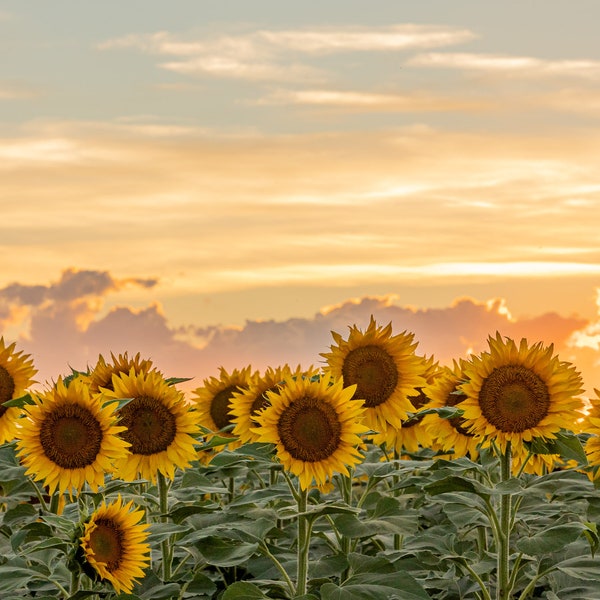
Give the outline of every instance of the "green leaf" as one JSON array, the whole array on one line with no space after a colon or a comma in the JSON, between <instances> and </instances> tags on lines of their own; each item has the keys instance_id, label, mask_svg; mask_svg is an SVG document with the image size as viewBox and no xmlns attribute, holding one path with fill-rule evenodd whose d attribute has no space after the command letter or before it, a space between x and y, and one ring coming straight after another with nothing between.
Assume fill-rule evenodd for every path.
<instances>
[{"instance_id":1,"label":"green leaf","mask_svg":"<svg viewBox=\"0 0 600 600\"><path fill-rule=\"evenodd\" d=\"M575 557L556 564L556 568L562 572L574 578L588 581L600 581L600 562L596 559L581 557Z\"/></svg>"},{"instance_id":2,"label":"green leaf","mask_svg":"<svg viewBox=\"0 0 600 600\"><path fill-rule=\"evenodd\" d=\"M472 493L485 498L489 497L491 490L478 482L472 479L456 475L451 475L428 484L424 486L424 490L431 495L437 495L449 492L465 492Z\"/></svg>"},{"instance_id":3,"label":"green leaf","mask_svg":"<svg viewBox=\"0 0 600 600\"><path fill-rule=\"evenodd\" d=\"M268 599L268 597L263 593L259 587L249 582L235 582L226 589L222 596L222 600L259 600Z\"/></svg>"},{"instance_id":4,"label":"green leaf","mask_svg":"<svg viewBox=\"0 0 600 600\"><path fill-rule=\"evenodd\" d=\"M34 573L29 569L4 564L6 565L0 565L0 592L9 592L21 588L34 578Z\"/></svg>"},{"instance_id":5,"label":"green leaf","mask_svg":"<svg viewBox=\"0 0 600 600\"><path fill-rule=\"evenodd\" d=\"M350 578L342 587L331 583L323 584L320 589L322 600L430 600L430 596L412 576L406 572L396 572L388 574L379 574L373 573Z\"/></svg>"},{"instance_id":6,"label":"green leaf","mask_svg":"<svg viewBox=\"0 0 600 600\"><path fill-rule=\"evenodd\" d=\"M25 394L25 395L6 401L2 404L5 408L9 408L14 407L22 408L27 405L35 404L35 402L30 394Z\"/></svg>"},{"instance_id":7,"label":"green leaf","mask_svg":"<svg viewBox=\"0 0 600 600\"><path fill-rule=\"evenodd\" d=\"M529 445L531 452L538 454L554 454L559 455L566 460L575 460L579 465L587 465L587 457L580 439L577 435L570 431L562 430L556 434L556 439L549 439L535 438Z\"/></svg>"},{"instance_id":8,"label":"green leaf","mask_svg":"<svg viewBox=\"0 0 600 600\"><path fill-rule=\"evenodd\" d=\"M224 539L216 536L208 536L199 544L198 549L208 563L220 567L227 567L239 565L249 559L258 549L258 543L250 543L233 540Z\"/></svg>"},{"instance_id":9,"label":"green leaf","mask_svg":"<svg viewBox=\"0 0 600 600\"><path fill-rule=\"evenodd\" d=\"M551 527L543 530L533 536L519 539L516 544L518 549L525 554L532 556L538 556L554 552L563 549L566 545L571 543L578 539L581 534L588 528L580 522L574 522Z\"/></svg>"},{"instance_id":10,"label":"green leaf","mask_svg":"<svg viewBox=\"0 0 600 600\"><path fill-rule=\"evenodd\" d=\"M171 386L174 385L185 382L190 381L195 378L192 377L190 378L172 377L170 377L165 380L167 384Z\"/></svg>"}]
</instances>

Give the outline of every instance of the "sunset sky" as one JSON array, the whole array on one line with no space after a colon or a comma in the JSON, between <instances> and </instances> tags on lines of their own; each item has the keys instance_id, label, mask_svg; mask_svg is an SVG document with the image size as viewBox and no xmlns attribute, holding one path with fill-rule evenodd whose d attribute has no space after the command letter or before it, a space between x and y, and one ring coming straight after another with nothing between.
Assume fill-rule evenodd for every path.
<instances>
[{"instance_id":1,"label":"sunset sky","mask_svg":"<svg viewBox=\"0 0 600 600\"><path fill-rule=\"evenodd\" d=\"M600 4L597 0L420 0L326 0L295 3L278 0L70 1L4 0L0 6L0 334L34 355L40 381L96 361L99 353L129 351L151 356L170 376L193 376L196 385L219 369L289 363L319 364L331 341L331 328L345 334L349 325L366 326L371 313L398 332L413 331L421 352L437 356L442 363L486 348L485 338L494 332L550 343L583 371L588 392L600 385L600 45L597 32Z\"/></svg>"}]
</instances>

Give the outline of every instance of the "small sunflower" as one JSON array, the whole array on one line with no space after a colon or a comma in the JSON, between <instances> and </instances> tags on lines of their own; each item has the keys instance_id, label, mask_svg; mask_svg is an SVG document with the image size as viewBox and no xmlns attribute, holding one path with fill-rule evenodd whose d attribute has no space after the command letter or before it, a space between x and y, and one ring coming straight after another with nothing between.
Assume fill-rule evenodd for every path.
<instances>
[{"instance_id":1,"label":"small sunflower","mask_svg":"<svg viewBox=\"0 0 600 600\"><path fill-rule=\"evenodd\" d=\"M324 490L335 471L349 476L348 468L361 462L363 457L357 448L362 442L360 435L369 430L361 422L365 414L362 401L351 401L355 390L355 385L344 387L341 379L333 380L330 375L325 375L319 380L300 378L286 380L278 392L268 391L267 395L270 405L255 417L258 425L254 430L260 442L276 444L276 454L285 469L298 477L302 489L307 489L314 483Z\"/></svg>"},{"instance_id":2,"label":"small sunflower","mask_svg":"<svg viewBox=\"0 0 600 600\"><path fill-rule=\"evenodd\" d=\"M200 425L214 433L219 432L220 436L233 438L231 447L239 446L241 442L230 432L225 432L221 430L234 424L234 416L231 403L235 393L242 393L249 389L258 379L258 372L251 373L251 366L240 369L235 369L229 374L225 368L221 367L218 378L213 376L204 380L204 385L192 391L193 399L197 409Z\"/></svg>"},{"instance_id":3,"label":"small sunflower","mask_svg":"<svg viewBox=\"0 0 600 600\"><path fill-rule=\"evenodd\" d=\"M391 323L384 327L379 327L372 316L368 327L364 332L355 326L351 326L348 339L344 340L340 334L331 332L335 342L331 347L331 352L320 354L326 359L328 366L324 369L335 378L342 378L345 386L356 385L354 399L363 399L366 411L365 424L375 431L384 432L389 425L398 428L402 420L407 418L407 413L414 412L415 408L408 397L418 395L418 389L425 385L423 359L415 354L417 343L413 343L414 335L406 332L393 336Z\"/></svg>"},{"instance_id":4,"label":"small sunflower","mask_svg":"<svg viewBox=\"0 0 600 600\"><path fill-rule=\"evenodd\" d=\"M401 420L401 428L387 427L385 431L373 435L372 442L377 445L384 445L400 454L405 451L409 453L415 453L421 448L432 448L433 440L430 430L423 425L424 415L419 415L419 410L425 407L430 401L423 388L418 388L417 394L408 397L417 412L407 420ZM432 356L428 359L424 359L424 375L427 387L432 385L437 377L441 375L442 371L438 363L434 361L434 357Z\"/></svg>"},{"instance_id":5,"label":"small sunflower","mask_svg":"<svg viewBox=\"0 0 600 600\"><path fill-rule=\"evenodd\" d=\"M2 405L6 402L23 396L34 382L33 378L38 371L33 367L33 361L29 355L23 354L23 351L15 351L16 342L5 347L4 338L0 336L0 445L13 440L17 432L17 419L21 416L22 410L18 407L6 407Z\"/></svg>"},{"instance_id":6,"label":"small sunflower","mask_svg":"<svg viewBox=\"0 0 600 600\"><path fill-rule=\"evenodd\" d=\"M432 440L432 448L456 458L468 455L472 460L476 460L479 454L478 446L481 440L477 438L468 430L462 417L442 418L436 414L428 414L423 417L422 426L429 434ZM423 408L455 407L466 397L460 390L460 386L465 380L464 367L466 361L461 360L458 362L454 361L453 367L444 366L431 384L424 388L423 392L430 400Z\"/></svg>"},{"instance_id":7,"label":"small sunflower","mask_svg":"<svg viewBox=\"0 0 600 600\"><path fill-rule=\"evenodd\" d=\"M98 507L84 526L83 535L80 539L79 550L84 562L84 571L109 582L117 593L130 593L137 580L144 577L144 570L150 565L150 547L147 541L147 524L140 522L144 515L143 511L133 507L133 500L124 505L120 496L110 504L103 503Z\"/></svg>"},{"instance_id":8,"label":"small sunflower","mask_svg":"<svg viewBox=\"0 0 600 600\"><path fill-rule=\"evenodd\" d=\"M115 463L115 469L121 479L132 481L140 476L155 483L158 472L173 480L175 467L185 469L196 457L195 443L194 435L198 433L197 417L195 411L184 399L184 394L169 384L158 371L136 372L133 367L129 373L113 377L114 390L105 390L105 397L117 399L126 398L130 400L118 410L119 424L125 428L121 435L130 445L130 455Z\"/></svg>"},{"instance_id":9,"label":"small sunflower","mask_svg":"<svg viewBox=\"0 0 600 600\"><path fill-rule=\"evenodd\" d=\"M128 355L128 351L116 356L111 352L112 363L107 363L103 356L99 354L99 358L89 375L89 383L92 393L96 393L102 388L113 390L112 375L129 374L132 368L137 373L141 373L145 374L154 369L151 359L141 359L139 351L132 359Z\"/></svg>"},{"instance_id":10,"label":"small sunflower","mask_svg":"<svg viewBox=\"0 0 600 600\"><path fill-rule=\"evenodd\" d=\"M277 392L286 379L301 377L309 377L314 374L312 370L304 371L298 366L294 372L288 365L276 368L268 367L263 375L252 379L246 388L232 393L230 401L230 409L231 421L234 425L233 434L238 437L241 443L254 442L258 441L258 435L251 430L256 426L255 416L270 404L267 395L268 391Z\"/></svg>"},{"instance_id":11,"label":"small sunflower","mask_svg":"<svg viewBox=\"0 0 600 600\"><path fill-rule=\"evenodd\" d=\"M58 489L60 493L81 490L86 482L94 492L105 482L105 475L111 472L113 462L127 456L127 443L117 435L125 428L117 426L114 405L103 404L101 394L92 395L86 383L79 379L72 380L68 388L60 377L55 386L41 394L32 394L34 404L24 406L25 418L20 421L17 449L21 462L27 469L26 474L33 476L36 481L43 480L52 495Z\"/></svg>"},{"instance_id":12,"label":"small sunflower","mask_svg":"<svg viewBox=\"0 0 600 600\"><path fill-rule=\"evenodd\" d=\"M529 346L525 338L518 345L508 337L504 341L498 332L495 338L488 337L489 351L471 359L465 368L468 381L460 387L466 398L460 405L466 425L473 434L494 442L502 451L510 441L513 447L535 438L552 439L561 428L570 429L583 408L583 400L577 396L583 392L581 376L571 364L560 360L553 352L553 344L545 348L541 342Z\"/></svg>"}]
</instances>

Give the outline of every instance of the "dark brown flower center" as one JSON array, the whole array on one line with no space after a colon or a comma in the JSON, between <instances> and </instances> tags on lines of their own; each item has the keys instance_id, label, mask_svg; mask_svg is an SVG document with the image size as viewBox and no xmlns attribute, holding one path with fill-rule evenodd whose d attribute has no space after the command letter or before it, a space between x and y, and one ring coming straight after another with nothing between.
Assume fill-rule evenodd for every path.
<instances>
[{"instance_id":1,"label":"dark brown flower center","mask_svg":"<svg viewBox=\"0 0 600 600\"><path fill-rule=\"evenodd\" d=\"M103 433L100 423L94 414L86 408L76 404L65 404L54 409L46 416L40 427L40 442L47 458L63 469L80 469L92 464L100 451L103 438Z\"/></svg>"},{"instance_id":2,"label":"dark brown flower center","mask_svg":"<svg viewBox=\"0 0 600 600\"><path fill-rule=\"evenodd\" d=\"M96 521L97 527L91 532L90 537L89 545L94 554L94 558L96 562L105 563L108 571L113 573L118 569L122 559L123 553L123 544L122 540L123 536L122 530L110 519L100 519Z\"/></svg>"},{"instance_id":3,"label":"dark brown flower center","mask_svg":"<svg viewBox=\"0 0 600 600\"><path fill-rule=\"evenodd\" d=\"M353 398L365 400L365 408L372 408L385 403L395 390L399 380L398 369L392 356L382 347L374 345L367 345L350 350L344 360L342 371L344 386L358 385Z\"/></svg>"},{"instance_id":4,"label":"dark brown flower center","mask_svg":"<svg viewBox=\"0 0 600 600\"><path fill-rule=\"evenodd\" d=\"M283 411L277 426L280 439L287 452L295 459L308 462L316 462L327 459L336 451L341 440L341 426L338 415L334 407L324 400L309 396L305 396L294 401Z\"/></svg>"},{"instance_id":5,"label":"dark brown flower center","mask_svg":"<svg viewBox=\"0 0 600 600\"><path fill-rule=\"evenodd\" d=\"M147 396L141 396L135 398L123 406L119 411L119 424L127 428L120 436L131 444L130 452L134 454L147 455L157 454L166 450L176 437L177 430L176 417L159 399Z\"/></svg>"},{"instance_id":6,"label":"dark brown flower center","mask_svg":"<svg viewBox=\"0 0 600 600\"><path fill-rule=\"evenodd\" d=\"M252 417L256 416L259 412L271 404L267 395L268 392L278 392L281 386L275 385L258 395L254 400L251 406L250 411L250 416Z\"/></svg>"},{"instance_id":7,"label":"dark brown flower center","mask_svg":"<svg viewBox=\"0 0 600 600\"><path fill-rule=\"evenodd\" d=\"M536 426L548 413L550 402L550 395L546 384L537 374L530 369L522 365L505 365L495 368L484 380L479 395L479 403L483 416L500 431L519 433Z\"/></svg>"},{"instance_id":8,"label":"dark brown flower center","mask_svg":"<svg viewBox=\"0 0 600 600\"><path fill-rule=\"evenodd\" d=\"M408 398L417 411L422 407L429 402L429 398L423 393L422 388L417 388L418 394L408 396ZM409 428L414 426L421 422L424 416L420 415L415 415L405 422L402 422L402 428Z\"/></svg>"},{"instance_id":9,"label":"dark brown flower center","mask_svg":"<svg viewBox=\"0 0 600 600\"><path fill-rule=\"evenodd\" d=\"M3 416L7 409L7 408L1 405L4 403L13 398L15 387L14 379L13 378L6 368L0 365L0 417Z\"/></svg>"},{"instance_id":10,"label":"dark brown flower center","mask_svg":"<svg viewBox=\"0 0 600 600\"><path fill-rule=\"evenodd\" d=\"M473 434L464 426L465 420L460 416L456 416L448 419L448 421L457 432L465 436L473 437ZM465 394L456 392L456 387L453 392L448 394L446 401L446 406L453 407L467 398Z\"/></svg>"},{"instance_id":11,"label":"dark brown flower center","mask_svg":"<svg viewBox=\"0 0 600 600\"><path fill-rule=\"evenodd\" d=\"M222 429L232 424L231 420L233 416L231 412L230 402L234 392L238 392L242 389L237 385L231 385L215 394L211 403L210 410L210 414L218 430Z\"/></svg>"}]
</instances>

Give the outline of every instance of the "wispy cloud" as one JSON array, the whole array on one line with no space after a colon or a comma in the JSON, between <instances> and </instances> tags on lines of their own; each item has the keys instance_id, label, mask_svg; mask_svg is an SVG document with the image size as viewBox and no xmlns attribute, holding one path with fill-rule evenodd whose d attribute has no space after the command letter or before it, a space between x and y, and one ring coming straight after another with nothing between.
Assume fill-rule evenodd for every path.
<instances>
[{"instance_id":1,"label":"wispy cloud","mask_svg":"<svg viewBox=\"0 0 600 600\"><path fill-rule=\"evenodd\" d=\"M510 75L530 78L551 77L571 77L597 80L600 76L600 61L587 59L573 60L550 60L529 56L518 56L506 54L466 53L438 53L434 52L418 54L407 61L407 65L423 67L454 69L485 72Z\"/></svg>"},{"instance_id":2,"label":"wispy cloud","mask_svg":"<svg viewBox=\"0 0 600 600\"><path fill-rule=\"evenodd\" d=\"M11 81L0 81L0 100L21 100L33 98L40 95L40 92L30 85L24 83ZM2 20L2 16L0 12L0 21Z\"/></svg>"},{"instance_id":3,"label":"wispy cloud","mask_svg":"<svg viewBox=\"0 0 600 600\"><path fill-rule=\"evenodd\" d=\"M438 95L428 92L413 92L409 94L376 93L342 90L311 89L304 90L279 90L272 92L260 100L258 104L271 105L301 105L317 107L340 109L355 112L417 112L476 111L489 109L492 102L472 99Z\"/></svg>"},{"instance_id":4,"label":"wispy cloud","mask_svg":"<svg viewBox=\"0 0 600 600\"><path fill-rule=\"evenodd\" d=\"M188 75L201 74L210 76L273 81L317 81L325 79L325 73L321 68L299 61L299 56L306 58L326 54L356 52L384 52L447 46L467 42L476 37L470 30L441 26L404 24L384 27L321 27L313 29L279 30L258 29L242 33L216 36L208 34L198 39L186 39L180 35L164 31L147 34L133 34L105 41L97 46L101 50L131 48L163 57L178 57L178 60L161 61L159 67Z\"/></svg>"}]
</instances>

